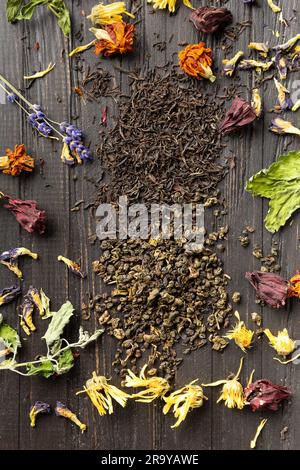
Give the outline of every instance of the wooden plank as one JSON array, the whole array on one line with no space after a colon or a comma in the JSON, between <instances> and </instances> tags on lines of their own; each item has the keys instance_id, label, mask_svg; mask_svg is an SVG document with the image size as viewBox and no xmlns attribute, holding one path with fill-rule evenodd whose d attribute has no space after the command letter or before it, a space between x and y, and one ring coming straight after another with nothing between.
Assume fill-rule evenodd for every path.
<instances>
[{"instance_id":1,"label":"wooden plank","mask_svg":"<svg viewBox=\"0 0 300 470\"><path fill-rule=\"evenodd\" d=\"M105 335L96 346L83 351L73 371L66 376L54 380L30 379L7 373L0 373L0 449L247 449L260 418L259 414L229 410L216 402L221 389L205 390L210 400L203 408L190 413L186 424L176 430L169 429L174 418L161 416L162 402L147 406L131 402L124 411L117 407L114 415L101 418L86 397L75 395L94 370L113 379L112 383L120 386L120 379L113 371L112 363L116 347L115 340ZM22 263L25 279L23 288L24 294L30 284L43 288L53 301L53 308L57 309L68 297L76 307L76 317L68 329L69 336L75 338L80 323L91 332L97 325L97 317L85 323L81 318L81 305L89 296L103 291L106 287L91 273L91 262L99 256L99 246L90 244L89 237L95 230L94 214L83 207L95 198L95 186L89 181L100 177L101 169L97 159L93 164L71 169L60 163L59 144L36 138L16 107L0 104L0 116L4 123L0 129L1 151L23 140L32 155L45 160L43 176L37 167L34 176L15 178L0 174L0 189L25 199L36 199L49 216L49 233L44 237L33 237L20 230L10 213L1 210L0 229L0 251L15 246L25 246L42 255L37 263L26 258ZM205 40L214 50L217 69L225 53L217 47L219 39L199 35L188 20L189 10L181 4L175 16L162 11L154 12L144 0L138 20L142 20L137 29L138 47L132 56L110 60L94 57L92 50L79 59L68 59L67 52L80 41L72 37L69 41L63 37L53 17L39 9L31 21L9 26L4 15L0 17L1 37L6 44L12 44L13 51L2 47L0 54L1 71L19 86L23 87L23 75L46 67L50 61L56 62L56 69L41 81L36 81L26 94L32 102L41 104L53 119L59 120L80 116L76 122L85 130L94 152L99 138L99 119L103 108L107 105L109 126L116 108L109 99L96 103L85 103L73 92L82 77L77 65L85 71L88 65L98 63L112 74L124 93L129 91L128 76L114 66L132 70L137 67L162 68L169 62L177 64L177 54L183 43ZM225 270L231 277L230 290L242 292L242 300L238 308L242 317L253 328L250 316L252 311L260 311L253 292L244 279L245 271L259 268L260 264L251 254L255 242L264 248L265 255L270 252L272 237L266 232L262 221L268 205L259 198L253 199L244 189L245 183L250 176L273 161L284 151L284 140L267 132L271 116L267 111L261 120L239 137L230 137L226 154L235 156L235 167L231 169L221 188L228 205L228 214L221 222L208 215L206 222L212 228L229 223L230 229L224 260ZM261 449L299 449L299 431L297 426L300 410L296 392L299 387L297 366L283 366L273 361L274 353L263 337L245 357L245 364L241 377L244 384L252 369L256 369L256 378L264 377L291 386L295 393L295 398L280 411L272 415L258 445ZM246 51L249 41L269 41L271 45L289 38L298 32L296 20L278 40L272 31L284 32L282 24L265 3L253 8L232 0L225 5L233 11L235 21L251 20L253 25L242 34L229 56L240 50ZM214 352L208 347L192 354L178 371L175 382L178 387L197 377L205 383L225 377L236 371L242 352L232 344L221 354ZM89 426L88 432L82 435L72 424L53 415L44 419L39 430L29 428L28 413L31 403L37 400L47 401L54 407L57 400L65 401ZM288 277L298 270L298 215L293 217L293 223L274 238L280 241L282 274ZM275 312L267 308L263 310L264 325L276 331L286 326L296 340L299 336L299 323L296 318L298 304L294 301L284 312ZM92 36L88 31L90 25L81 12L89 13L96 0L72 1L73 33L81 31L85 42ZM80 261L89 276L83 282L75 278L56 260L58 253ZM24 342L23 357L32 358L42 351L40 337L47 325L37 318L38 332ZM249 248L242 248L237 239L246 224L256 226ZM253 83L250 72L240 72L241 96L249 99ZM268 81L264 87L264 106L266 111L275 105L276 95L273 84ZM16 304L1 309L7 319L17 326ZM14 276L2 268L0 272L1 288L15 281ZM297 2L291 1L284 5L285 17L291 18ZM232 82L226 78L219 77L217 82L220 92ZM280 438L280 431L288 424L289 431L284 442ZM166 41L166 49L160 52L154 44L161 41ZM85 201L75 213L69 210L81 199ZM211 85L200 82L199 90L209 90ZM299 114L292 115L295 125L300 125ZM292 87L297 78L294 73L287 86ZM33 46L38 42L40 46L38 52ZM291 148L297 148L294 139Z\"/></svg>"}]
</instances>

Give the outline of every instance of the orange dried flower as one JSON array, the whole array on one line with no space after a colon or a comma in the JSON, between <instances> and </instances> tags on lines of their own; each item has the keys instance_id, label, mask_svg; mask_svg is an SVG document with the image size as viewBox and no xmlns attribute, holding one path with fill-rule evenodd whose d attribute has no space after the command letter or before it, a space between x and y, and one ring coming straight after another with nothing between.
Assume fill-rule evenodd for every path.
<instances>
[{"instance_id":1,"label":"orange dried flower","mask_svg":"<svg viewBox=\"0 0 300 470\"><path fill-rule=\"evenodd\" d=\"M288 293L289 297L300 297L300 273L298 272L297 274L293 276L290 280L290 284Z\"/></svg>"},{"instance_id":2,"label":"orange dried flower","mask_svg":"<svg viewBox=\"0 0 300 470\"><path fill-rule=\"evenodd\" d=\"M135 26L121 21L114 24L106 25L104 29L110 36L111 40L105 39L101 39L95 42L95 52L98 56L98 54L103 53L107 57L117 54L123 54L134 51L133 50L134 34L135 30Z\"/></svg>"},{"instance_id":3,"label":"orange dried flower","mask_svg":"<svg viewBox=\"0 0 300 470\"><path fill-rule=\"evenodd\" d=\"M178 56L179 60L179 65L182 70L189 75L198 79L204 78L208 79L212 82L214 82L216 78L213 74L211 69L212 61L212 50L206 47L204 42L200 42L199 44L189 44L186 48L179 52Z\"/></svg>"},{"instance_id":4,"label":"orange dried flower","mask_svg":"<svg viewBox=\"0 0 300 470\"><path fill-rule=\"evenodd\" d=\"M14 150L8 149L6 151L6 156L0 158L0 169L3 173L12 175L13 176L17 176L23 171L32 172L35 163L33 158L25 153L26 152L24 144L20 144L15 146Z\"/></svg>"}]
</instances>

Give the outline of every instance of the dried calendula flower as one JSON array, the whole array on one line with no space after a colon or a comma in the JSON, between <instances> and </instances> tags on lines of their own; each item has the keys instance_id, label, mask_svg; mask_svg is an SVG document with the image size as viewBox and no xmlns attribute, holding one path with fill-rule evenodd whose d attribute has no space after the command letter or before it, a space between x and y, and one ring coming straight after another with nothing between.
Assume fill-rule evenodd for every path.
<instances>
[{"instance_id":1,"label":"dried calendula flower","mask_svg":"<svg viewBox=\"0 0 300 470\"><path fill-rule=\"evenodd\" d=\"M250 448L253 449L256 447L258 437L259 437L262 431L262 430L266 424L267 423L267 419L262 419L257 429L254 437L252 441L251 439L250 446Z\"/></svg>"},{"instance_id":2,"label":"dried calendula flower","mask_svg":"<svg viewBox=\"0 0 300 470\"><path fill-rule=\"evenodd\" d=\"M258 118L261 116L262 112L262 103L261 96L259 90L260 89L254 88L252 91L252 96L251 105L255 113Z\"/></svg>"},{"instance_id":3,"label":"dried calendula flower","mask_svg":"<svg viewBox=\"0 0 300 470\"><path fill-rule=\"evenodd\" d=\"M39 209L36 201L32 200L25 200L13 199L11 196L0 193L0 197L4 197L8 203L3 206L14 214L16 218L19 223L27 232L32 233L37 233L40 235L44 234L46 227L46 215L45 211Z\"/></svg>"},{"instance_id":4,"label":"dried calendula flower","mask_svg":"<svg viewBox=\"0 0 300 470\"><path fill-rule=\"evenodd\" d=\"M225 338L232 339L234 340L237 346L239 346L245 353L247 348L250 348L253 338L254 332L248 329L245 325L244 321L241 321L240 318L239 312L236 311L234 314L238 321L236 325L233 330L228 331L227 336L226 334Z\"/></svg>"},{"instance_id":5,"label":"dried calendula flower","mask_svg":"<svg viewBox=\"0 0 300 470\"><path fill-rule=\"evenodd\" d=\"M79 264L61 255L57 257L58 261L62 261L68 268L72 273L79 277L84 278L85 276L86 275L82 273L81 268Z\"/></svg>"},{"instance_id":6,"label":"dried calendula flower","mask_svg":"<svg viewBox=\"0 0 300 470\"><path fill-rule=\"evenodd\" d=\"M251 42L248 46L249 49L258 51L261 56L265 58L267 57L269 51L269 47L264 43L255 42Z\"/></svg>"},{"instance_id":7,"label":"dried calendula flower","mask_svg":"<svg viewBox=\"0 0 300 470\"><path fill-rule=\"evenodd\" d=\"M242 70L249 70L253 68L259 73L267 71L274 65L273 61L264 62L250 59L248 59L240 62L238 68Z\"/></svg>"},{"instance_id":8,"label":"dried calendula flower","mask_svg":"<svg viewBox=\"0 0 300 470\"><path fill-rule=\"evenodd\" d=\"M170 13L174 13L176 8L177 0L147 0L148 3L152 4L154 9L168 9ZM194 8L189 0L183 0L183 4L187 7L192 9Z\"/></svg>"},{"instance_id":9,"label":"dried calendula flower","mask_svg":"<svg viewBox=\"0 0 300 470\"><path fill-rule=\"evenodd\" d=\"M20 295L21 294L21 290L19 286L10 286L12 287L2 289L0 292L0 306L8 303L16 299L16 297Z\"/></svg>"},{"instance_id":10,"label":"dried calendula flower","mask_svg":"<svg viewBox=\"0 0 300 470\"><path fill-rule=\"evenodd\" d=\"M126 406L128 398L131 396L116 387L109 384L107 379L103 376L97 376L96 372L93 372L91 379L87 380L86 384L83 391L77 392L76 396L77 395L84 393L88 395L91 401L98 411L101 416L108 414L106 413L112 414L114 410L113 407L113 403L112 399L118 402L123 408Z\"/></svg>"},{"instance_id":11,"label":"dried calendula flower","mask_svg":"<svg viewBox=\"0 0 300 470\"><path fill-rule=\"evenodd\" d=\"M290 338L288 332L286 328L285 327L282 331L278 331L278 332L277 336L274 336L269 329L265 329L264 332L265 334L268 338L271 346L277 351L278 355L283 356L287 356L293 352L295 350L296 346L296 342Z\"/></svg>"},{"instance_id":12,"label":"dried calendula flower","mask_svg":"<svg viewBox=\"0 0 300 470\"><path fill-rule=\"evenodd\" d=\"M121 21L112 25L105 26L105 30L97 30L96 36L100 37L100 31L106 33L106 35L102 34L103 37L99 39L95 42L95 54L103 53L107 58L116 54L122 54L129 53L133 51L134 38L135 26Z\"/></svg>"},{"instance_id":13,"label":"dried calendula flower","mask_svg":"<svg viewBox=\"0 0 300 470\"><path fill-rule=\"evenodd\" d=\"M251 383L252 377L250 381L244 391L245 395L246 402L245 404L250 406L252 411L260 411L264 410L277 411L279 408L282 401L291 397L291 391L286 387L272 383L272 382L266 379L261 379Z\"/></svg>"},{"instance_id":14,"label":"dried calendula flower","mask_svg":"<svg viewBox=\"0 0 300 470\"><path fill-rule=\"evenodd\" d=\"M273 49L279 51L289 51L300 39L300 34L297 34L297 35L289 40L285 43L278 45L274 46Z\"/></svg>"},{"instance_id":15,"label":"dried calendula flower","mask_svg":"<svg viewBox=\"0 0 300 470\"><path fill-rule=\"evenodd\" d=\"M203 393L203 388L199 385L194 385L198 380L198 378L180 389L173 392L168 396L163 398L166 403L163 408L163 414L167 414L173 406L173 412L174 416L177 420L171 428L175 428L179 426L186 418L188 413L192 410L203 406L204 400L208 399Z\"/></svg>"},{"instance_id":16,"label":"dried calendula flower","mask_svg":"<svg viewBox=\"0 0 300 470\"><path fill-rule=\"evenodd\" d=\"M0 157L0 170L5 174L9 174L13 176L18 176L22 171L31 172L33 171L35 164L34 159L26 153L25 146L24 144L20 144L15 146L14 150L8 149L6 151L6 156Z\"/></svg>"},{"instance_id":17,"label":"dried calendula flower","mask_svg":"<svg viewBox=\"0 0 300 470\"><path fill-rule=\"evenodd\" d=\"M4 265L5 266L11 271L20 279L22 279L23 275L21 270L19 269L18 264L18 258L21 256L29 256L34 259L38 259L38 255L23 247L19 247L21 248L14 248L10 250L4 252L0 254L0 264Z\"/></svg>"},{"instance_id":18,"label":"dried calendula flower","mask_svg":"<svg viewBox=\"0 0 300 470\"><path fill-rule=\"evenodd\" d=\"M24 298L22 303L20 307L20 324L26 334L30 337L32 331L33 333L36 329L35 325L33 323L33 319L32 317L34 309L34 305L30 298L29 298L27 294Z\"/></svg>"},{"instance_id":19,"label":"dried calendula flower","mask_svg":"<svg viewBox=\"0 0 300 470\"><path fill-rule=\"evenodd\" d=\"M216 403L218 403L223 400L225 401L225 406L229 408L234 408L243 409L245 404L245 400L243 387L239 381L239 377L243 364L243 358L241 358L240 365L238 370L236 374L232 379L222 380L217 381L209 384L201 384L205 387L216 386L223 385L222 391L220 396Z\"/></svg>"},{"instance_id":20,"label":"dried calendula flower","mask_svg":"<svg viewBox=\"0 0 300 470\"><path fill-rule=\"evenodd\" d=\"M240 59L244 56L244 52L242 51L238 51L232 59L223 59L222 61L223 67L223 71L225 75L231 77L233 74Z\"/></svg>"},{"instance_id":21,"label":"dried calendula flower","mask_svg":"<svg viewBox=\"0 0 300 470\"><path fill-rule=\"evenodd\" d=\"M216 79L211 69L212 61L212 50L206 47L204 42L200 42L199 44L190 44L178 54L180 68L187 74L198 79L206 78L212 82L214 82Z\"/></svg>"},{"instance_id":22,"label":"dried calendula flower","mask_svg":"<svg viewBox=\"0 0 300 470\"><path fill-rule=\"evenodd\" d=\"M125 380L125 386L129 388L137 388L142 387L145 389L135 394L131 395L131 398L136 398L138 402L149 403L158 398L162 397L169 391L170 387L168 382L166 379L159 377L146 377L145 372L147 367L147 363L142 369L139 376L137 376L130 370L128 370Z\"/></svg>"},{"instance_id":23,"label":"dried calendula flower","mask_svg":"<svg viewBox=\"0 0 300 470\"><path fill-rule=\"evenodd\" d=\"M289 110L293 107L293 103L290 97L290 93L284 85L282 85L274 76L274 81L278 94L278 98L280 107L279 111Z\"/></svg>"},{"instance_id":24,"label":"dried calendula flower","mask_svg":"<svg viewBox=\"0 0 300 470\"><path fill-rule=\"evenodd\" d=\"M254 288L256 292L257 297L268 305L273 308L280 308L284 306L286 302L288 294L288 283L278 274L256 271L253 272L247 272L245 275L246 278Z\"/></svg>"},{"instance_id":25,"label":"dried calendula flower","mask_svg":"<svg viewBox=\"0 0 300 470\"><path fill-rule=\"evenodd\" d=\"M267 2L269 6L272 10L275 13L279 13L281 12L281 8L272 1L274 0L267 0Z\"/></svg>"},{"instance_id":26,"label":"dried calendula flower","mask_svg":"<svg viewBox=\"0 0 300 470\"><path fill-rule=\"evenodd\" d=\"M236 97L233 101L231 106L227 112L224 119L219 128L220 133L224 134L228 134L234 132L251 123L257 118L256 114L250 103L238 97Z\"/></svg>"},{"instance_id":27,"label":"dried calendula flower","mask_svg":"<svg viewBox=\"0 0 300 470\"><path fill-rule=\"evenodd\" d=\"M49 404L43 402L38 401L31 407L29 415L31 428L36 426L36 419L39 414L50 414L51 412L51 408Z\"/></svg>"},{"instance_id":28,"label":"dried calendula flower","mask_svg":"<svg viewBox=\"0 0 300 470\"><path fill-rule=\"evenodd\" d=\"M205 33L213 33L223 28L227 25L232 22L233 17L231 12L226 8L220 8L204 6L197 9L193 11L190 15L190 20L194 25L196 29L201 31Z\"/></svg>"},{"instance_id":29,"label":"dried calendula flower","mask_svg":"<svg viewBox=\"0 0 300 470\"><path fill-rule=\"evenodd\" d=\"M289 282L290 283L288 293L289 297L296 297L300 298L300 274L299 272L291 278ZM1 260L1 256L0 258Z\"/></svg>"},{"instance_id":30,"label":"dried calendula flower","mask_svg":"<svg viewBox=\"0 0 300 470\"><path fill-rule=\"evenodd\" d=\"M125 2L121 1L117 1L107 5L105 5L101 2L93 7L91 13L87 18L91 20L94 25L110 25L122 21L122 15L126 15L131 18L135 18L135 16L127 11L126 8Z\"/></svg>"},{"instance_id":31,"label":"dried calendula flower","mask_svg":"<svg viewBox=\"0 0 300 470\"><path fill-rule=\"evenodd\" d=\"M66 405L58 401L57 401L56 405L55 412L58 417L63 417L70 420L71 421L81 429L82 433L87 430L87 425L83 423L77 418L76 414L66 407Z\"/></svg>"},{"instance_id":32,"label":"dried calendula flower","mask_svg":"<svg viewBox=\"0 0 300 470\"><path fill-rule=\"evenodd\" d=\"M299 135L300 137L300 129L296 128L291 122L287 121L284 120L280 118L275 118L271 123L269 130L275 133L281 135L286 134Z\"/></svg>"}]
</instances>

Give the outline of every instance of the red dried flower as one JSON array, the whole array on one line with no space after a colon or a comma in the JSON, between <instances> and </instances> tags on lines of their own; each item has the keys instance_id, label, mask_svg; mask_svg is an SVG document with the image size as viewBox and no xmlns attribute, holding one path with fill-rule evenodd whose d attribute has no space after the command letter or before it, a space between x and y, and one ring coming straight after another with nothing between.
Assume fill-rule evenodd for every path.
<instances>
[{"instance_id":1,"label":"red dried flower","mask_svg":"<svg viewBox=\"0 0 300 470\"><path fill-rule=\"evenodd\" d=\"M227 112L224 120L219 127L219 131L223 134L228 134L238 130L244 126L249 124L253 122L257 117L255 112L251 105L251 104L240 98L236 97L233 101L231 107Z\"/></svg>"},{"instance_id":2,"label":"red dried flower","mask_svg":"<svg viewBox=\"0 0 300 470\"><path fill-rule=\"evenodd\" d=\"M15 215L17 220L20 224L27 232L31 233L35 232L41 235L44 234L46 226L45 227L46 217L45 211L38 209L36 201L32 200L24 200L14 199L7 195L3 195L8 202L4 207L10 211Z\"/></svg>"},{"instance_id":3,"label":"red dried flower","mask_svg":"<svg viewBox=\"0 0 300 470\"><path fill-rule=\"evenodd\" d=\"M254 272L247 272L245 275L246 278L254 288L256 291L257 297L263 301L268 305L273 308L279 308L284 306L286 302L288 296L289 288L288 283L278 274L256 271Z\"/></svg>"},{"instance_id":4,"label":"red dried flower","mask_svg":"<svg viewBox=\"0 0 300 470\"><path fill-rule=\"evenodd\" d=\"M286 387L279 385L277 385L268 380L264 379L260 379L249 385L245 388L244 392L246 400L246 403L250 405L252 411L263 410L277 411L281 403L284 399L288 399L292 394L290 390Z\"/></svg>"},{"instance_id":5,"label":"red dried flower","mask_svg":"<svg viewBox=\"0 0 300 470\"><path fill-rule=\"evenodd\" d=\"M233 17L231 12L226 8L220 8L204 6L197 9L190 14L190 20L194 25L196 29L201 31L205 33L213 33L222 28L228 24L232 22Z\"/></svg>"}]
</instances>

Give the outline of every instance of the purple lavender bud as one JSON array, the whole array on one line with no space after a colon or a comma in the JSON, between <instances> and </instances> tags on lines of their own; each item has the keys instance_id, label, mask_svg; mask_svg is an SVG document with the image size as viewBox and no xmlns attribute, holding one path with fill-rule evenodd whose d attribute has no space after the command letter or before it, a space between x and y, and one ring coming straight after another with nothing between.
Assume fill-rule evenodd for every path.
<instances>
[{"instance_id":1,"label":"purple lavender bud","mask_svg":"<svg viewBox=\"0 0 300 470\"><path fill-rule=\"evenodd\" d=\"M78 130L76 130L72 132L72 136L74 140L81 140L82 138L82 132Z\"/></svg>"},{"instance_id":2,"label":"purple lavender bud","mask_svg":"<svg viewBox=\"0 0 300 470\"><path fill-rule=\"evenodd\" d=\"M76 151L78 151L83 152L81 151L85 150L86 147L81 143L77 146Z\"/></svg>"},{"instance_id":3,"label":"purple lavender bud","mask_svg":"<svg viewBox=\"0 0 300 470\"><path fill-rule=\"evenodd\" d=\"M37 117L37 119L42 119L46 116L45 115L42 111L37 111L36 115Z\"/></svg>"},{"instance_id":4,"label":"purple lavender bud","mask_svg":"<svg viewBox=\"0 0 300 470\"><path fill-rule=\"evenodd\" d=\"M77 147L79 143L78 141L73 141L75 140L71 141L70 145L69 146L72 151L75 150L76 150Z\"/></svg>"},{"instance_id":5,"label":"purple lavender bud","mask_svg":"<svg viewBox=\"0 0 300 470\"><path fill-rule=\"evenodd\" d=\"M84 160L92 160L92 154L90 150L88 149L86 149L81 152L81 158Z\"/></svg>"},{"instance_id":6,"label":"purple lavender bud","mask_svg":"<svg viewBox=\"0 0 300 470\"><path fill-rule=\"evenodd\" d=\"M60 126L60 131L64 133L66 132L66 128L70 126L70 124L66 122L61 122L59 128Z\"/></svg>"},{"instance_id":7,"label":"purple lavender bud","mask_svg":"<svg viewBox=\"0 0 300 470\"><path fill-rule=\"evenodd\" d=\"M41 122L43 123L38 123L38 127L37 127L39 132L46 137L47 137L51 134L52 130L45 122Z\"/></svg>"},{"instance_id":8,"label":"purple lavender bud","mask_svg":"<svg viewBox=\"0 0 300 470\"><path fill-rule=\"evenodd\" d=\"M68 145L72 142L72 138L68 136L65 136L63 139L64 143L66 143Z\"/></svg>"},{"instance_id":9,"label":"purple lavender bud","mask_svg":"<svg viewBox=\"0 0 300 470\"><path fill-rule=\"evenodd\" d=\"M74 131L75 130L76 130L75 126L71 125L70 125L66 127L66 133L70 136L72 136L72 134Z\"/></svg>"},{"instance_id":10,"label":"purple lavender bud","mask_svg":"<svg viewBox=\"0 0 300 470\"><path fill-rule=\"evenodd\" d=\"M7 95L7 99L9 103L13 103L18 100L17 94L16 96L14 93L10 93Z\"/></svg>"}]
</instances>

